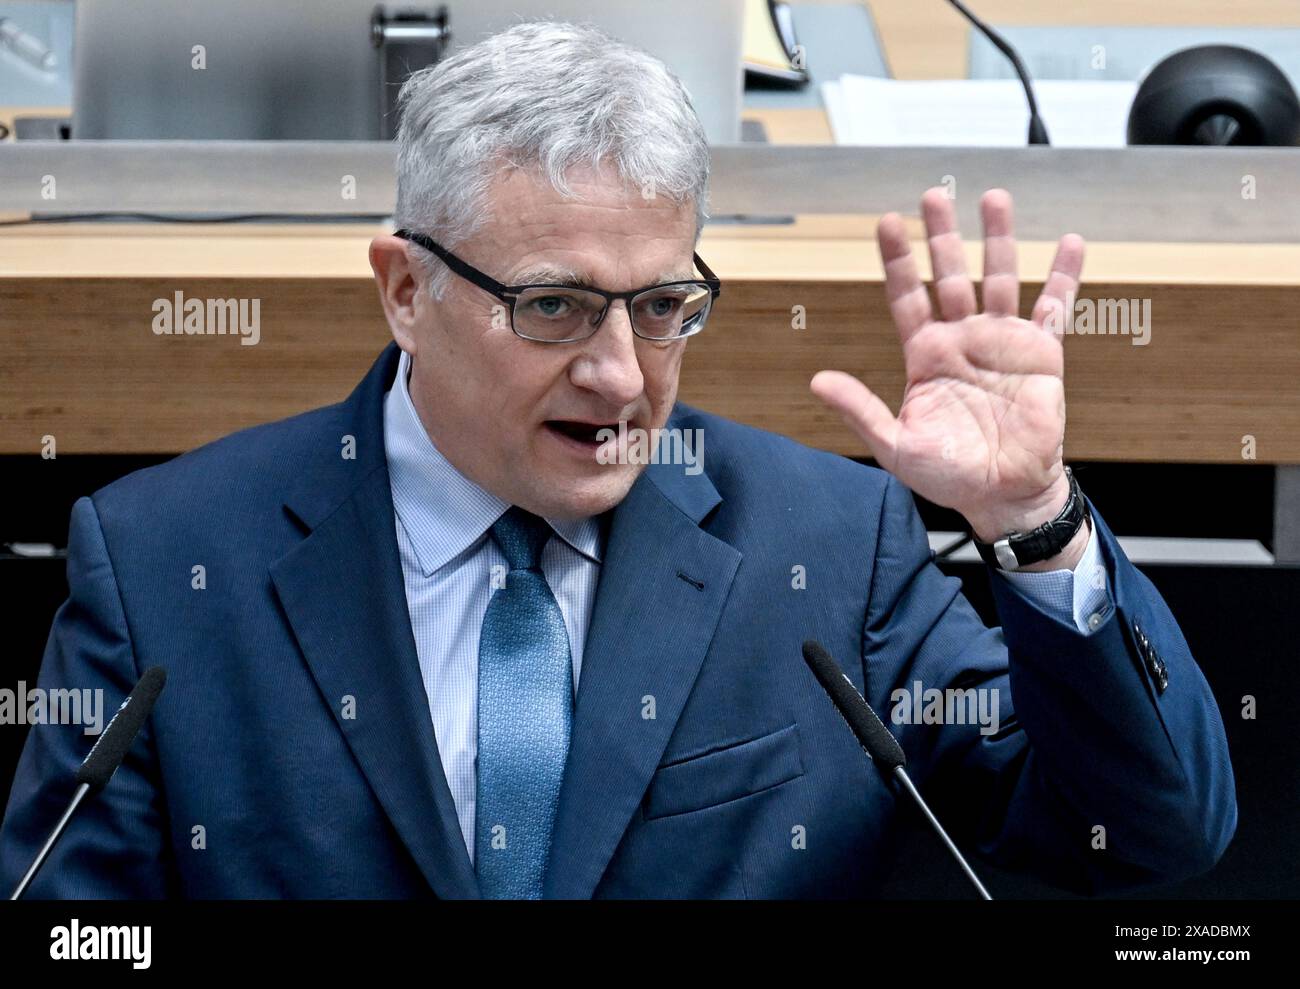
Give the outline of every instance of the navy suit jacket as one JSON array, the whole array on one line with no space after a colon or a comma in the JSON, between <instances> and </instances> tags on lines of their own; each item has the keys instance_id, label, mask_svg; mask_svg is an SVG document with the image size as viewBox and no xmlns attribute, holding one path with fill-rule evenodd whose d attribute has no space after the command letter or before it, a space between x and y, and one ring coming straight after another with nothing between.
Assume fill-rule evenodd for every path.
<instances>
[{"instance_id":1,"label":"navy suit jacket","mask_svg":"<svg viewBox=\"0 0 1300 989\"><path fill-rule=\"evenodd\" d=\"M886 473L678 404L670 424L705 431L705 473L651 464L613 512L586 647L545 887L548 897L827 897L871 895L890 866L901 800L864 754L800 658L802 641L818 638L886 719L895 687L998 689L1001 730L983 735L978 724L893 724L918 786L939 805L959 844L1074 890L1097 891L1189 876L1212 866L1237 823L1232 771L1217 706L1164 602L1094 513L1115 607L1087 637L994 578L1002 629L988 629L933 559L910 493ZM28 894L40 897L478 897L478 891L439 758L405 601L382 433L382 401L400 356L391 343L344 403L237 433L79 499L71 513L69 593L52 626L38 686L102 688L111 711L148 666L164 666L168 687L108 789L81 809ZM35 726L28 735L0 834L0 873L10 889L63 809L91 739L77 726ZM205 567L206 589L193 588L193 567Z\"/></svg>"}]
</instances>

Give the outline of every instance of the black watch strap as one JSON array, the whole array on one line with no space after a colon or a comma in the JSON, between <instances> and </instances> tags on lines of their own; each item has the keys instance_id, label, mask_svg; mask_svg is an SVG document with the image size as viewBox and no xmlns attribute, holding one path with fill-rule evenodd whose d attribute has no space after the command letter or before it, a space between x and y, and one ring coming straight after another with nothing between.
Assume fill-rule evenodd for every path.
<instances>
[{"instance_id":1,"label":"black watch strap","mask_svg":"<svg viewBox=\"0 0 1300 989\"><path fill-rule=\"evenodd\" d=\"M1061 512L1052 520L1027 533L1011 533L992 543L986 543L974 538L974 544L980 555L988 564L1002 570L1016 570L1024 566L1052 558L1061 552L1074 537L1087 518L1087 507L1077 480L1067 466L1065 470L1070 486L1068 500Z\"/></svg>"}]
</instances>

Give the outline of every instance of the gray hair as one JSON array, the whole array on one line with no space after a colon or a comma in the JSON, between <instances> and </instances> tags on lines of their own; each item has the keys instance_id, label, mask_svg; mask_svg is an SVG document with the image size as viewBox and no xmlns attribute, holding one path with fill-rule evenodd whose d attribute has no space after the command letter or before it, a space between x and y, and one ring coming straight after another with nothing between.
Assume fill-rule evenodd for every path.
<instances>
[{"instance_id":1,"label":"gray hair","mask_svg":"<svg viewBox=\"0 0 1300 989\"><path fill-rule=\"evenodd\" d=\"M450 250L477 230L486 218L488 188L498 171L506 167L534 167L564 197L574 196L564 177L571 166L613 163L623 180L652 195L695 206L697 244L707 214L707 189L710 159L707 139L684 86L662 61L589 25L541 21L518 24L411 75L399 95L401 119L398 133L396 225L428 234ZM450 272L428 252L409 244L426 270L431 295L440 299Z\"/></svg>"}]
</instances>

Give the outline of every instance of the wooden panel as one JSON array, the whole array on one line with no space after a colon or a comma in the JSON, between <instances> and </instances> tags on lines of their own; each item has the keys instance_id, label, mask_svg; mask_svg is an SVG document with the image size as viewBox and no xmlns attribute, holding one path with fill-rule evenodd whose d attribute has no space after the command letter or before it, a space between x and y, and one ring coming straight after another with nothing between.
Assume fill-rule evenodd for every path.
<instances>
[{"instance_id":1,"label":"wooden panel","mask_svg":"<svg viewBox=\"0 0 1300 989\"><path fill-rule=\"evenodd\" d=\"M266 422L345 398L389 337L371 280L363 277L254 279L37 277L0 279L0 394L0 453L36 453L48 433L65 453L177 453L245 426ZM1151 343L1134 347L1131 336L1067 337L1068 455L1072 459L1241 463L1242 437L1253 434L1261 462L1300 463L1300 330L1294 322L1296 288L1277 286L1089 283L1087 296L1152 299ZM680 396L692 404L844 454L864 453L846 428L806 391L810 376L826 366L858 373L896 409L904 381L900 354L878 276L851 280L731 278L708 331L689 342ZM152 333L153 300L178 292L197 298L256 297L261 303L261 342L245 347L236 336L166 337ZM807 328L791 329L791 310L804 305ZM1026 284L1027 301L1039 288Z\"/></svg>"},{"instance_id":2,"label":"wooden panel","mask_svg":"<svg viewBox=\"0 0 1300 989\"><path fill-rule=\"evenodd\" d=\"M1089 283L1082 297L1151 299L1151 332L1148 344L1137 347L1132 336L1066 336L1067 457L1080 460L1241 463L1244 436L1253 436L1259 462L1300 463L1300 329L1291 317L1297 291L1286 287L1103 284ZM809 282L795 285L743 281L736 285L707 332L692 340L682 375L682 399L742 421L790 435L804 442L849 455L866 455L855 437L807 391L807 382L819 369L838 368L858 375L897 412L904 382L901 355L880 283ZM791 330L791 305L807 305L807 329ZM1023 297L1031 300L1042 285L1025 283Z\"/></svg>"},{"instance_id":3,"label":"wooden panel","mask_svg":"<svg viewBox=\"0 0 1300 989\"><path fill-rule=\"evenodd\" d=\"M184 451L239 428L273 420L344 399L389 337L373 284L360 280L279 279L275 280L40 278L28 280L0 280L0 335L5 340L0 368L0 453L38 452L44 435L54 435L60 453L167 453ZM259 298L261 335L257 346L243 345L238 336L158 336L152 330L154 299L173 299L176 290L195 298Z\"/></svg>"}]
</instances>

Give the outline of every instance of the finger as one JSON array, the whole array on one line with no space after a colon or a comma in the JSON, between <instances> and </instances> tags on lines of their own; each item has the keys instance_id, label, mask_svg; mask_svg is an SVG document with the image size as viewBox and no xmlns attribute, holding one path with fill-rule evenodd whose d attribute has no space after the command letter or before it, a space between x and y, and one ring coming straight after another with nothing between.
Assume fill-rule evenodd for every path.
<instances>
[{"instance_id":1,"label":"finger","mask_svg":"<svg viewBox=\"0 0 1300 989\"><path fill-rule=\"evenodd\" d=\"M993 189L985 193L981 200L981 215L984 231L983 300L984 311L991 315L1016 316L1019 312L1019 286L1016 245L1013 232L1013 204L1011 195L1004 189Z\"/></svg>"},{"instance_id":2,"label":"finger","mask_svg":"<svg viewBox=\"0 0 1300 989\"><path fill-rule=\"evenodd\" d=\"M1031 317L1034 322L1052 330L1058 337L1064 333L1066 321L1078 290L1084 255L1084 240L1076 234L1067 234L1061 238L1048 276L1034 307Z\"/></svg>"},{"instance_id":3,"label":"finger","mask_svg":"<svg viewBox=\"0 0 1300 989\"><path fill-rule=\"evenodd\" d=\"M900 425L886 404L858 379L843 372L825 370L817 373L810 382L810 388L817 397L840 414L848 426L855 431L866 445L876 461L887 470L893 470L897 459L897 439Z\"/></svg>"},{"instance_id":4,"label":"finger","mask_svg":"<svg viewBox=\"0 0 1300 989\"><path fill-rule=\"evenodd\" d=\"M943 187L933 187L922 196L922 212L926 228L936 294L943 319L949 321L960 320L977 313L975 291L966 268L965 255L953 205Z\"/></svg>"},{"instance_id":5,"label":"finger","mask_svg":"<svg viewBox=\"0 0 1300 989\"><path fill-rule=\"evenodd\" d=\"M932 312L929 297L912 253L905 226L899 214L889 213L882 217L877 226L877 238L885 275L886 298L900 338L904 343L922 326L931 319Z\"/></svg>"}]
</instances>

